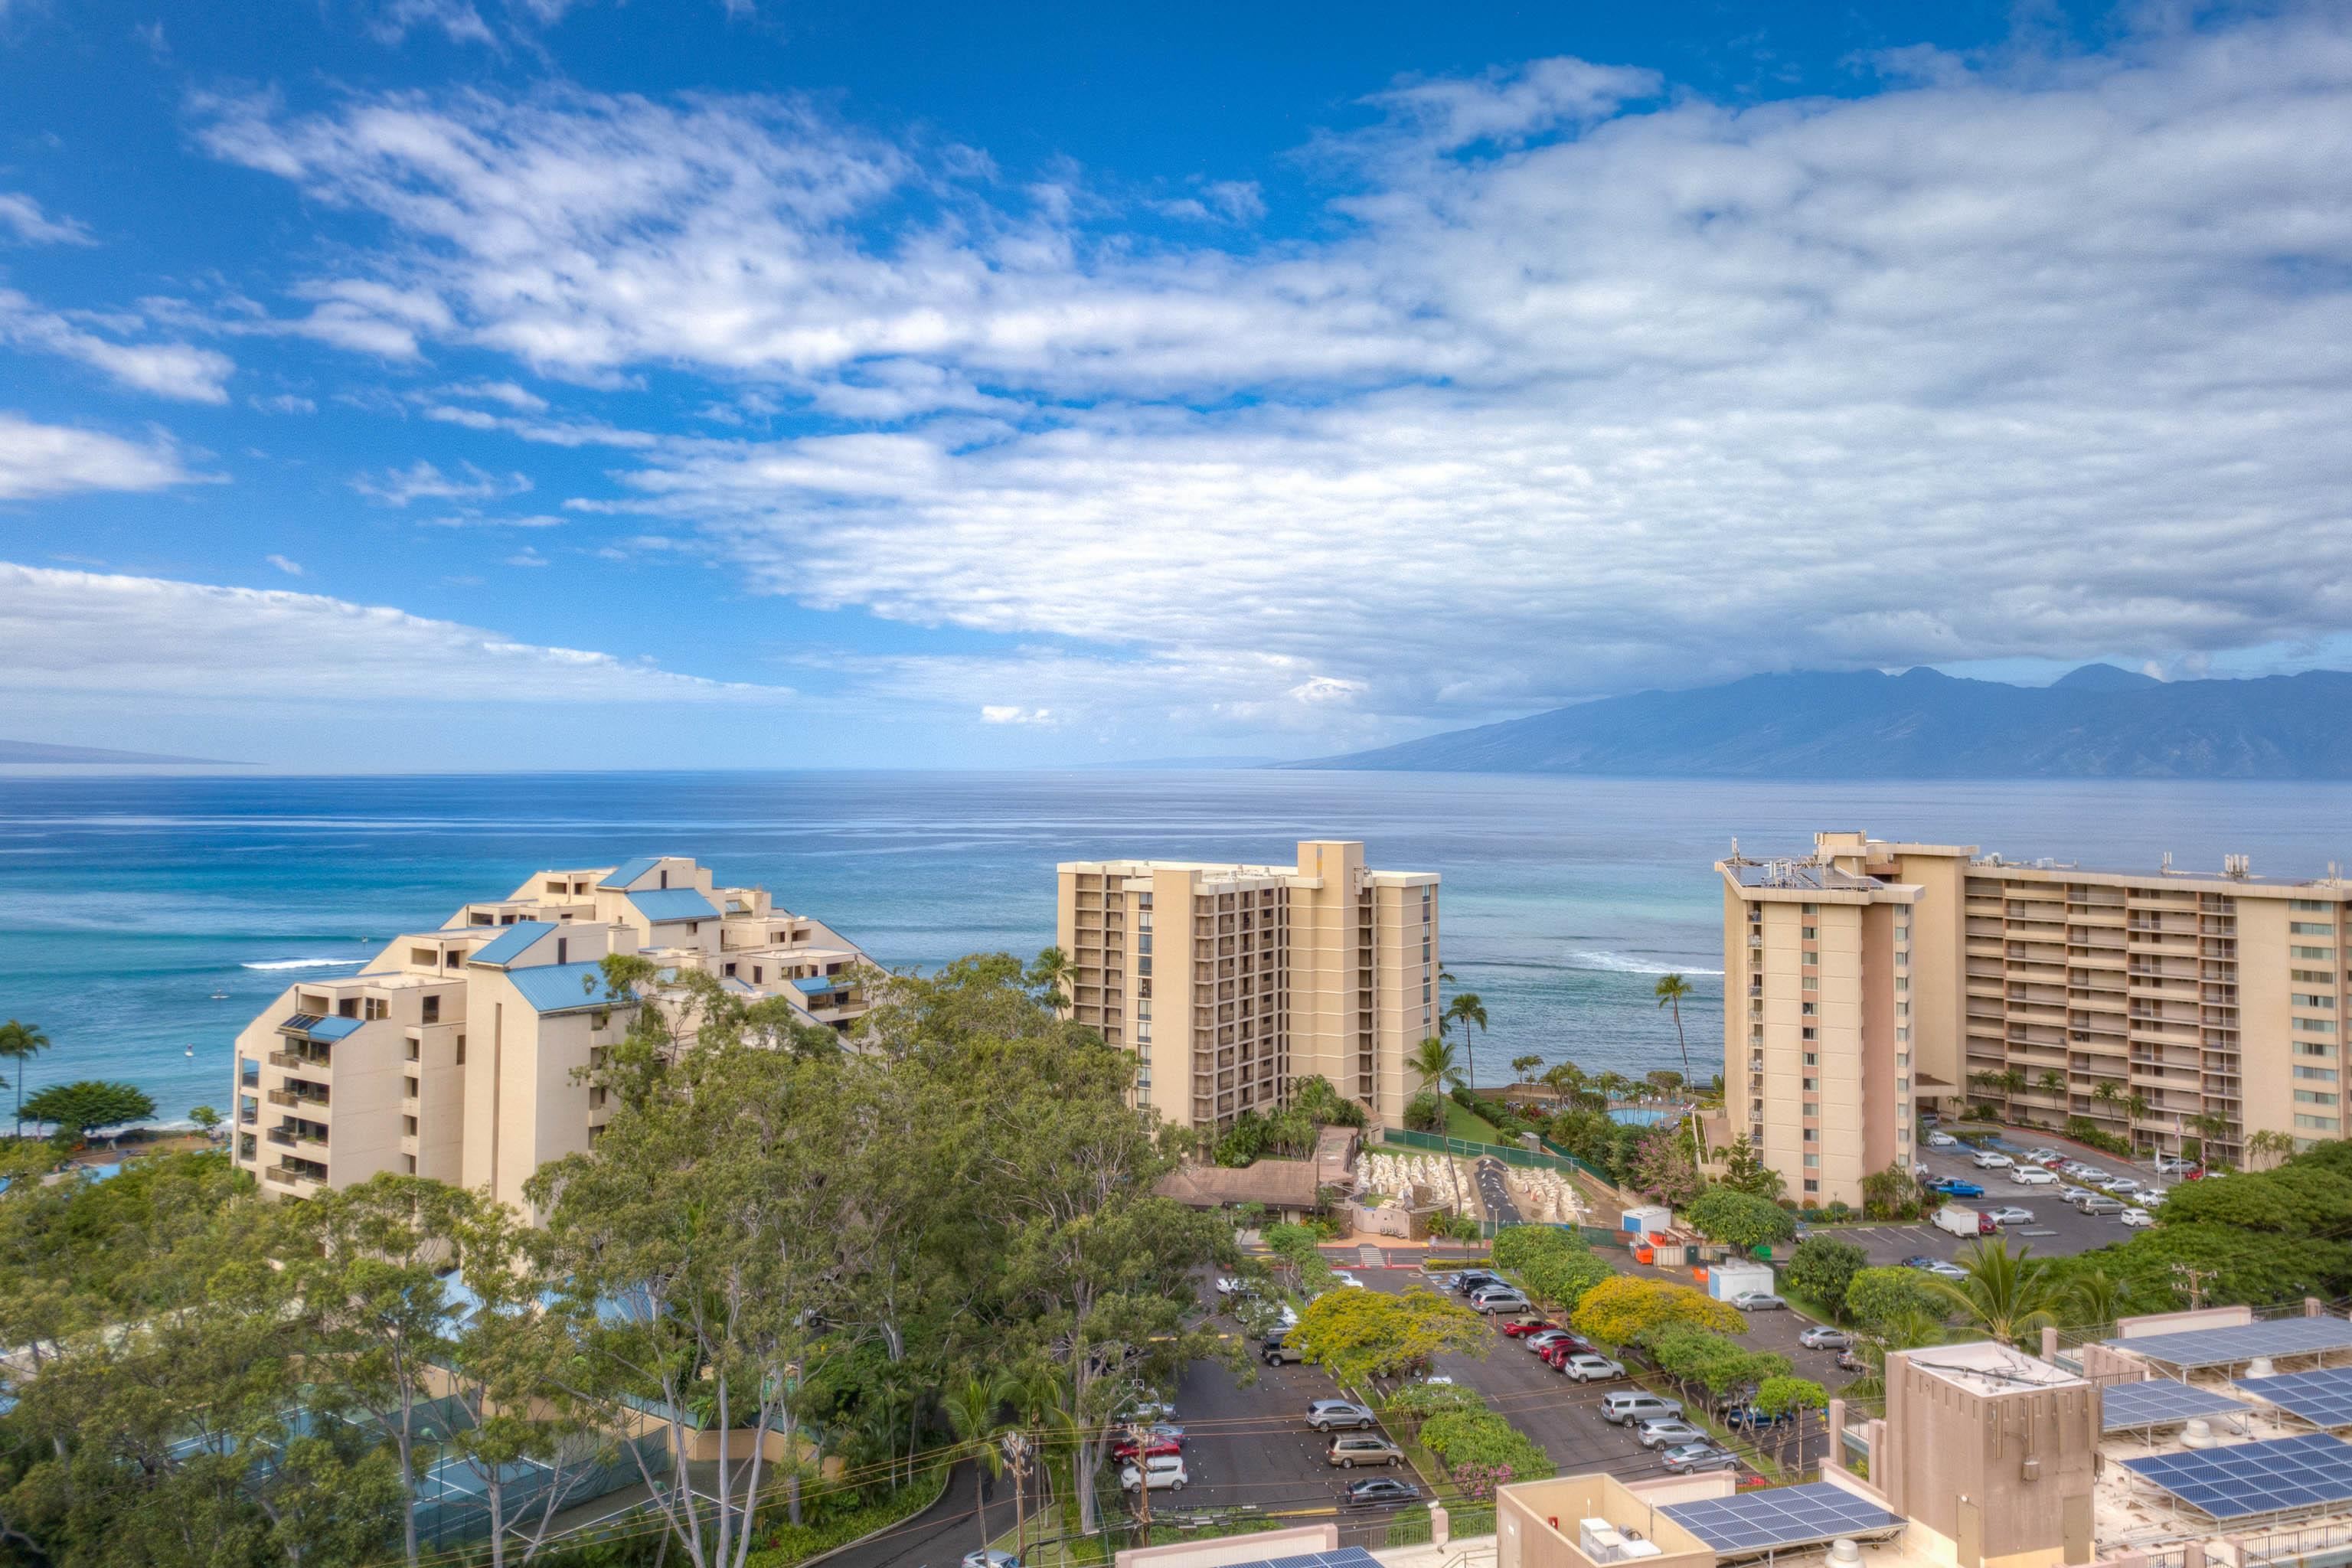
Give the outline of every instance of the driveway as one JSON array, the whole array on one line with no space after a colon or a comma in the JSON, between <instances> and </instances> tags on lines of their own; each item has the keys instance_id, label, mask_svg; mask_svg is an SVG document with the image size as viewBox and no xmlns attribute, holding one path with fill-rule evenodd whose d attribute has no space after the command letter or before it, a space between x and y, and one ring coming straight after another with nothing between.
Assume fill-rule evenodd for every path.
<instances>
[{"instance_id":1,"label":"driveway","mask_svg":"<svg viewBox=\"0 0 2352 1568\"><path fill-rule=\"evenodd\" d=\"M1475 1165L1475 1178L1487 1216L1500 1224L1514 1225L1522 1222L1521 1212L1508 1193L1503 1163L1493 1156L1481 1156Z\"/></svg>"}]
</instances>

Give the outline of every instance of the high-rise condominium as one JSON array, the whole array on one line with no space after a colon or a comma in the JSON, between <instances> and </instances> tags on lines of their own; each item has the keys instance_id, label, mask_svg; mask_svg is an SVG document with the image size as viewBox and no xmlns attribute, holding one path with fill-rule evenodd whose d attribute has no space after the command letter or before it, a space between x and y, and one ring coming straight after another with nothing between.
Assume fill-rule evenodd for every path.
<instances>
[{"instance_id":1,"label":"high-rise condominium","mask_svg":"<svg viewBox=\"0 0 2352 1568\"><path fill-rule=\"evenodd\" d=\"M537 872L507 898L465 904L438 928L397 937L355 974L298 980L241 1033L236 1042L235 1157L273 1195L355 1185L383 1171L418 1174L480 1189L523 1208L523 1185L541 1163L589 1147L609 1117L603 1089L585 1080L603 1051L625 1037L635 1005L608 994L599 962L608 954L640 954L667 971L702 970L748 1002L782 996L794 1021L846 1029L866 1008L863 952L819 921L780 910L760 888L714 888L710 872L685 857L649 856L603 868Z\"/></svg>"},{"instance_id":2,"label":"high-rise condominium","mask_svg":"<svg viewBox=\"0 0 2352 1568\"><path fill-rule=\"evenodd\" d=\"M1437 1032L1439 925L1436 874L1367 869L1360 842L1301 841L1295 867L1127 859L1058 866L1057 942L1072 964L1069 1014L1137 1055L1138 1099L1172 1123L1207 1129L1228 1127L1244 1110L1268 1111L1285 1101L1295 1081L1318 1074L1382 1122L1401 1123L1406 1103L1421 1087L1404 1066L1411 1047Z\"/></svg>"},{"instance_id":3,"label":"high-rise condominium","mask_svg":"<svg viewBox=\"0 0 2352 1568\"><path fill-rule=\"evenodd\" d=\"M1800 860L1723 860L1726 994L1725 1075L1728 1120L1804 1200L1858 1202L1864 1175L1912 1162L1915 1111L1935 1104L1998 1103L2014 1118L2059 1124L2078 1116L2144 1150L2175 1152L2190 1141L2235 1163L2263 1144L2342 1135L2342 1031L2347 975L2343 930L2352 916L2352 881L2268 881L2234 856L2220 872L2097 870L2044 860L2021 865L1969 847L1885 842L1843 831L1817 835L1814 854Z\"/></svg>"}]
</instances>

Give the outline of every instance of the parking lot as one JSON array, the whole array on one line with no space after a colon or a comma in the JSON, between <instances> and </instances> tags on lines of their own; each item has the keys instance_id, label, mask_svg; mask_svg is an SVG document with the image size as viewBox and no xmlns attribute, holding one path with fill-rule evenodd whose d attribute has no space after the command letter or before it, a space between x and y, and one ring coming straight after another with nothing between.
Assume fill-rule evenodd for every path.
<instances>
[{"instance_id":1,"label":"parking lot","mask_svg":"<svg viewBox=\"0 0 2352 1568\"><path fill-rule=\"evenodd\" d=\"M2057 1185L2021 1186L2011 1181L2011 1171L1977 1169L1971 1149L1921 1149L1918 1160L1937 1177L1952 1176L1983 1186L1984 1197L1950 1200L1981 1211L2012 1205L2032 1210L2033 1222L2006 1224L2004 1233L2014 1247L2027 1247L2042 1255L2067 1256L2119 1242L2135 1234L2116 1216L2087 1216L2058 1198L2064 1178ZM1969 1241L1935 1228L1925 1218L1914 1224L1838 1227L1831 1233L1865 1247L1873 1265L1893 1265L1916 1254L1951 1259ZM2048 1147L2091 1161L2116 1175L2130 1174L2147 1184L2157 1179L2151 1168L2053 1139L2036 1144L2011 1136L2003 1151L2014 1156L2032 1147Z\"/></svg>"}]
</instances>

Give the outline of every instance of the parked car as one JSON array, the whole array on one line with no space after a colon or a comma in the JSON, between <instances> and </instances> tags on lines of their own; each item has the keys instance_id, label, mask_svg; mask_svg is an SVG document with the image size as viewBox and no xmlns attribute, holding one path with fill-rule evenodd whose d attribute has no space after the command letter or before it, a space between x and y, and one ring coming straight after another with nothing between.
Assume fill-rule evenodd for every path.
<instances>
[{"instance_id":1,"label":"parked car","mask_svg":"<svg viewBox=\"0 0 2352 1568\"><path fill-rule=\"evenodd\" d=\"M1181 1453L1181 1444L1180 1439L1153 1435L1143 1449L1149 1456L1158 1457ZM1110 1451L1112 1460L1122 1463L1129 1463L1134 1459L1138 1451L1138 1444L1134 1438L1129 1436L1115 1443Z\"/></svg>"},{"instance_id":2,"label":"parked car","mask_svg":"<svg viewBox=\"0 0 2352 1568\"><path fill-rule=\"evenodd\" d=\"M1349 1483L1340 1493L1343 1507L1393 1507L1416 1500L1420 1495L1416 1486L1392 1478L1370 1478Z\"/></svg>"},{"instance_id":3,"label":"parked car","mask_svg":"<svg viewBox=\"0 0 2352 1568\"><path fill-rule=\"evenodd\" d=\"M2068 1184L2060 1186L2057 1195L2061 1201L2071 1205L2078 1204L2084 1199L2096 1195L2091 1189L2076 1185Z\"/></svg>"},{"instance_id":4,"label":"parked car","mask_svg":"<svg viewBox=\"0 0 2352 1568\"><path fill-rule=\"evenodd\" d=\"M1784 1412L1777 1415L1768 1415L1754 1405L1731 1407L1723 1413L1722 1419L1725 1425L1735 1429L1760 1430L1785 1424L1793 1419L1790 1413Z\"/></svg>"},{"instance_id":5,"label":"parked car","mask_svg":"<svg viewBox=\"0 0 2352 1568\"><path fill-rule=\"evenodd\" d=\"M1505 1289L1484 1292L1472 1298L1470 1304L1473 1310L1489 1316L1506 1312L1522 1312L1533 1310L1533 1303L1516 1289Z\"/></svg>"},{"instance_id":6,"label":"parked car","mask_svg":"<svg viewBox=\"0 0 2352 1568\"><path fill-rule=\"evenodd\" d=\"M1562 1332L1560 1325L1540 1319L1525 1319L1500 1326L1500 1332L1507 1337L1528 1338L1542 1334Z\"/></svg>"},{"instance_id":7,"label":"parked car","mask_svg":"<svg viewBox=\"0 0 2352 1568\"><path fill-rule=\"evenodd\" d=\"M1539 1352L1540 1359L1556 1370L1564 1370L1564 1364L1569 1358L1580 1354L1599 1354L1597 1348L1588 1342L1573 1335L1568 1335L1551 1344Z\"/></svg>"},{"instance_id":8,"label":"parked car","mask_svg":"<svg viewBox=\"0 0 2352 1568\"><path fill-rule=\"evenodd\" d=\"M1944 1260L1922 1255L1906 1258L1902 1267L1915 1268L1944 1279L1965 1279L1966 1271Z\"/></svg>"},{"instance_id":9,"label":"parked car","mask_svg":"<svg viewBox=\"0 0 2352 1568\"><path fill-rule=\"evenodd\" d=\"M2125 1226L2134 1228L2147 1228L2156 1223L2154 1217L2143 1207L2131 1207L2124 1210L2118 1217Z\"/></svg>"},{"instance_id":10,"label":"parked car","mask_svg":"<svg viewBox=\"0 0 2352 1568\"><path fill-rule=\"evenodd\" d=\"M1339 1428L1370 1429L1377 1425L1373 1413L1365 1406L1345 1400L1328 1399L1313 1401L1307 1409L1305 1419L1307 1426L1320 1433Z\"/></svg>"},{"instance_id":11,"label":"parked car","mask_svg":"<svg viewBox=\"0 0 2352 1568\"><path fill-rule=\"evenodd\" d=\"M1641 1390L1613 1392L1604 1397L1600 1412L1603 1420L1620 1426L1654 1420L1681 1418L1685 1412L1679 1402Z\"/></svg>"},{"instance_id":12,"label":"parked car","mask_svg":"<svg viewBox=\"0 0 2352 1568\"><path fill-rule=\"evenodd\" d=\"M1172 1405L1155 1398L1139 1401L1126 1408L1115 1418L1121 1424L1146 1424L1174 1421L1177 1412Z\"/></svg>"},{"instance_id":13,"label":"parked car","mask_svg":"<svg viewBox=\"0 0 2352 1568\"><path fill-rule=\"evenodd\" d=\"M1948 1197L1965 1198L1977 1198L1984 1195L1986 1190L1980 1184L1957 1178L1949 1178L1934 1184L1935 1188Z\"/></svg>"},{"instance_id":14,"label":"parked car","mask_svg":"<svg viewBox=\"0 0 2352 1568\"><path fill-rule=\"evenodd\" d=\"M1979 1150L1972 1155L1971 1163L1979 1170L2009 1169L2015 1163L2009 1155L1990 1150Z\"/></svg>"},{"instance_id":15,"label":"parked car","mask_svg":"<svg viewBox=\"0 0 2352 1568\"><path fill-rule=\"evenodd\" d=\"M1938 1260L1927 1255L1915 1255L1903 1259L1901 1267L1917 1269L1927 1269L1932 1268Z\"/></svg>"},{"instance_id":16,"label":"parked car","mask_svg":"<svg viewBox=\"0 0 2352 1568\"><path fill-rule=\"evenodd\" d=\"M2020 1167L2013 1171L2009 1178L2012 1184L2028 1187L2053 1186L2058 1184L2059 1178L2048 1171L2031 1167Z\"/></svg>"},{"instance_id":17,"label":"parked car","mask_svg":"<svg viewBox=\"0 0 2352 1568\"><path fill-rule=\"evenodd\" d=\"M2075 1206L2084 1215L2094 1216L2118 1215L2126 1212L2127 1205L2120 1199L2101 1194L2091 1194L2084 1196Z\"/></svg>"},{"instance_id":18,"label":"parked car","mask_svg":"<svg viewBox=\"0 0 2352 1568\"><path fill-rule=\"evenodd\" d=\"M2145 1189L2136 1195L2137 1201L2143 1208L2152 1208L2159 1206L2168 1199L2168 1194L2167 1189L2156 1187Z\"/></svg>"},{"instance_id":19,"label":"parked car","mask_svg":"<svg viewBox=\"0 0 2352 1568\"><path fill-rule=\"evenodd\" d=\"M1986 1211L1987 1217L2000 1225L2021 1224L2032 1224L2035 1216L2032 1209L2011 1205L1998 1207Z\"/></svg>"},{"instance_id":20,"label":"parked car","mask_svg":"<svg viewBox=\"0 0 2352 1568\"><path fill-rule=\"evenodd\" d=\"M992 1548L966 1553L961 1560L960 1568L1024 1568L1021 1561L1015 1554Z\"/></svg>"},{"instance_id":21,"label":"parked car","mask_svg":"<svg viewBox=\"0 0 2352 1568\"><path fill-rule=\"evenodd\" d=\"M2154 1167L2159 1174L2184 1174L2196 1168L2196 1163L2176 1156L2159 1156L2154 1163Z\"/></svg>"},{"instance_id":22,"label":"parked car","mask_svg":"<svg viewBox=\"0 0 2352 1568\"><path fill-rule=\"evenodd\" d=\"M1450 1288L1455 1293L1467 1296L1485 1287L1507 1285L1501 1276L1486 1269L1467 1269L1452 1277Z\"/></svg>"},{"instance_id":23,"label":"parked car","mask_svg":"<svg viewBox=\"0 0 2352 1568\"><path fill-rule=\"evenodd\" d=\"M1869 1363L1853 1346L1839 1351L1834 1364L1841 1370L1852 1373L1861 1373L1868 1370Z\"/></svg>"},{"instance_id":24,"label":"parked car","mask_svg":"<svg viewBox=\"0 0 2352 1568\"><path fill-rule=\"evenodd\" d=\"M1345 1269L1332 1269L1331 1274L1334 1284L1344 1288L1365 1289L1363 1282L1351 1272Z\"/></svg>"},{"instance_id":25,"label":"parked car","mask_svg":"<svg viewBox=\"0 0 2352 1568\"><path fill-rule=\"evenodd\" d=\"M1804 1330L1799 1336L1799 1342L1805 1348L1819 1350L1838 1350L1849 1348L1855 1342L1855 1337L1851 1331L1828 1325L1816 1324Z\"/></svg>"},{"instance_id":26,"label":"parked car","mask_svg":"<svg viewBox=\"0 0 2352 1568\"><path fill-rule=\"evenodd\" d=\"M1943 1148L1956 1147L1959 1141L1948 1133L1939 1131L1930 1131L1927 1136L1925 1142L1929 1147Z\"/></svg>"},{"instance_id":27,"label":"parked car","mask_svg":"<svg viewBox=\"0 0 2352 1568\"><path fill-rule=\"evenodd\" d=\"M1259 1289L1255 1282L1238 1277L1219 1276L1214 1281L1215 1291L1221 1298L1233 1299L1250 1299L1259 1294Z\"/></svg>"},{"instance_id":28,"label":"parked car","mask_svg":"<svg viewBox=\"0 0 2352 1568\"><path fill-rule=\"evenodd\" d=\"M1523 1342L1525 1348L1533 1352L1539 1354L1552 1344L1571 1337L1566 1331L1555 1329L1525 1337Z\"/></svg>"},{"instance_id":29,"label":"parked car","mask_svg":"<svg viewBox=\"0 0 2352 1568\"><path fill-rule=\"evenodd\" d=\"M1788 1303L1771 1291L1741 1291L1730 1298L1731 1305L1743 1311L1757 1311L1784 1310Z\"/></svg>"},{"instance_id":30,"label":"parked car","mask_svg":"<svg viewBox=\"0 0 2352 1568\"><path fill-rule=\"evenodd\" d=\"M1271 1366L1303 1361L1303 1357L1299 1351L1292 1344L1286 1332L1276 1332L1265 1337L1260 1342L1259 1353L1265 1364Z\"/></svg>"},{"instance_id":31,"label":"parked car","mask_svg":"<svg viewBox=\"0 0 2352 1568\"><path fill-rule=\"evenodd\" d=\"M2059 1157L2056 1151L2045 1148L2042 1148L2028 1152L2019 1157L2021 1163L2038 1164Z\"/></svg>"},{"instance_id":32,"label":"parked car","mask_svg":"<svg viewBox=\"0 0 2352 1568\"><path fill-rule=\"evenodd\" d=\"M1664 1448L1709 1441L1708 1435L1704 1429L1678 1417L1666 1417L1642 1422L1635 1430L1636 1440L1648 1448Z\"/></svg>"},{"instance_id":33,"label":"parked car","mask_svg":"<svg viewBox=\"0 0 2352 1568\"><path fill-rule=\"evenodd\" d=\"M1124 1466L1120 1472L1120 1485L1124 1490L1135 1491L1142 1489L1181 1490L1189 1480L1189 1474L1181 1456L1152 1456L1145 1460L1145 1467L1140 1472L1133 1463Z\"/></svg>"},{"instance_id":34,"label":"parked car","mask_svg":"<svg viewBox=\"0 0 2352 1568\"><path fill-rule=\"evenodd\" d=\"M1402 1463L1404 1457L1401 1447L1384 1436L1374 1433L1356 1433L1331 1438L1327 1449L1327 1463L1334 1468L1350 1468L1360 1466L1389 1466Z\"/></svg>"},{"instance_id":35,"label":"parked car","mask_svg":"<svg viewBox=\"0 0 2352 1568\"><path fill-rule=\"evenodd\" d=\"M2128 1197L2137 1194L2141 1189L2142 1185L2136 1178L2119 1177L2099 1184L2111 1195Z\"/></svg>"},{"instance_id":36,"label":"parked car","mask_svg":"<svg viewBox=\"0 0 2352 1568\"><path fill-rule=\"evenodd\" d=\"M1576 1352L1566 1357L1558 1366L1563 1374L1579 1383L1612 1380L1625 1375L1625 1370L1622 1363L1594 1352ZM1679 1414L1679 1405L1673 1413Z\"/></svg>"},{"instance_id":37,"label":"parked car","mask_svg":"<svg viewBox=\"0 0 2352 1568\"><path fill-rule=\"evenodd\" d=\"M2085 1184L2101 1184L2112 1179L2111 1173L2096 1166L2078 1163L2073 1166L2070 1173L2077 1181Z\"/></svg>"},{"instance_id":38,"label":"parked car","mask_svg":"<svg viewBox=\"0 0 2352 1568\"><path fill-rule=\"evenodd\" d=\"M1709 1442L1698 1442L1667 1449L1662 1456L1662 1465L1670 1473L1682 1474L1738 1469L1739 1462L1737 1457Z\"/></svg>"}]
</instances>

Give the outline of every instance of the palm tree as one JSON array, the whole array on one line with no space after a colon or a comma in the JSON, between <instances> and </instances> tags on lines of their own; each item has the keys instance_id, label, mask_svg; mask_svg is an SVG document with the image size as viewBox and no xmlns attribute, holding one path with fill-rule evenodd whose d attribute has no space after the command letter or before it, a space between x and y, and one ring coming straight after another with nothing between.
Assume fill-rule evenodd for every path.
<instances>
[{"instance_id":1,"label":"palm tree","mask_svg":"<svg viewBox=\"0 0 2352 1568\"><path fill-rule=\"evenodd\" d=\"M1572 1106L1581 1105L1587 1089L1588 1077L1577 1064L1570 1060L1557 1064L1543 1073L1541 1081L1550 1087L1564 1101Z\"/></svg>"},{"instance_id":2,"label":"palm tree","mask_svg":"<svg viewBox=\"0 0 2352 1568\"><path fill-rule=\"evenodd\" d=\"M1517 1082L1523 1085L1533 1083L1536 1069L1541 1066L1543 1059L1539 1054L1527 1054L1513 1058L1511 1064Z\"/></svg>"},{"instance_id":3,"label":"palm tree","mask_svg":"<svg viewBox=\"0 0 2352 1568\"><path fill-rule=\"evenodd\" d=\"M2095 1268L2077 1275L2067 1288L2065 1317L2069 1326L2085 1331L2091 1338L2103 1338L2112 1334L2116 1319L2134 1311L2140 1305L2132 1283Z\"/></svg>"},{"instance_id":4,"label":"palm tree","mask_svg":"<svg viewBox=\"0 0 2352 1568\"><path fill-rule=\"evenodd\" d=\"M17 1064L14 1072L16 1097L16 1136L21 1138L23 1088L23 1064L40 1052L49 1047L52 1043L37 1026L11 1018L0 1026L0 1058L7 1058Z\"/></svg>"},{"instance_id":5,"label":"palm tree","mask_svg":"<svg viewBox=\"0 0 2352 1568\"><path fill-rule=\"evenodd\" d=\"M1956 1282L1930 1278L1927 1288L1949 1300L1994 1340L2013 1346L2021 1337L2056 1323L2065 1294L2044 1261L2029 1259L2030 1247L2011 1254L2005 1240L1976 1243L1958 1259L1969 1278Z\"/></svg>"},{"instance_id":6,"label":"palm tree","mask_svg":"<svg viewBox=\"0 0 2352 1568\"><path fill-rule=\"evenodd\" d=\"M1944 1342L1950 1333L1947 1324L1931 1312L1914 1307L1894 1314L1876 1325L1875 1332L1861 1335L1856 1347L1869 1369L1840 1391L1848 1400L1883 1398L1885 1392L1885 1364L1887 1352L1925 1348Z\"/></svg>"},{"instance_id":7,"label":"palm tree","mask_svg":"<svg viewBox=\"0 0 2352 1568\"><path fill-rule=\"evenodd\" d=\"M1440 1019L1441 1034L1451 1024L1461 1024L1463 1047L1465 1056L1465 1078L1475 1090L1475 1055L1470 1044L1469 1026L1475 1024L1482 1035L1487 1028L1487 1015L1481 999L1476 994L1465 992L1454 995Z\"/></svg>"},{"instance_id":8,"label":"palm tree","mask_svg":"<svg viewBox=\"0 0 2352 1568\"><path fill-rule=\"evenodd\" d=\"M986 1523L985 1483L987 1477L1003 1475L1005 1458L997 1439L1012 1426L999 1420L998 1412L1013 1394L1013 1384L1008 1374L999 1373L988 1377L970 1376L949 1389L942 1405L962 1447L983 1472L977 1493L977 1511L983 1553L992 1539Z\"/></svg>"},{"instance_id":9,"label":"palm tree","mask_svg":"<svg viewBox=\"0 0 2352 1568\"><path fill-rule=\"evenodd\" d=\"M1695 994L1695 989L1679 973L1670 973L1659 977L1653 990L1658 1005L1671 1011L1676 1031L1683 1064L1682 1076L1686 1084L1690 1079L1690 1063L1685 1035L1679 1015L1680 1001ZM1696 1158L1702 1164L1706 1157L1694 1100L1688 1110Z\"/></svg>"},{"instance_id":10,"label":"palm tree","mask_svg":"<svg viewBox=\"0 0 2352 1568\"><path fill-rule=\"evenodd\" d=\"M1064 950L1055 945L1044 948L1028 967L1024 978L1039 1000L1058 1010L1068 1005L1068 988L1076 973L1076 967Z\"/></svg>"},{"instance_id":11,"label":"palm tree","mask_svg":"<svg viewBox=\"0 0 2352 1568\"><path fill-rule=\"evenodd\" d=\"M1453 1047L1437 1036L1423 1039L1405 1064L1421 1078L1425 1090L1443 1099L1442 1087L1460 1087L1465 1081Z\"/></svg>"},{"instance_id":12,"label":"palm tree","mask_svg":"<svg viewBox=\"0 0 2352 1568\"><path fill-rule=\"evenodd\" d=\"M2044 1071L2038 1080L2038 1086L2045 1095L2054 1098L2063 1097L2067 1084L2066 1075L2056 1069L2053 1068Z\"/></svg>"},{"instance_id":13,"label":"palm tree","mask_svg":"<svg viewBox=\"0 0 2352 1568\"><path fill-rule=\"evenodd\" d=\"M2245 1152L2251 1164L2252 1156L2284 1156L2294 1152L2294 1140L2289 1133L2272 1129L2263 1129L2250 1135L2245 1142ZM2211 1135L2217 1137L2226 1135L2228 1125L2226 1119L2215 1114L2200 1118L2200 1127L2210 1121L2221 1123L2221 1131Z\"/></svg>"}]
</instances>

